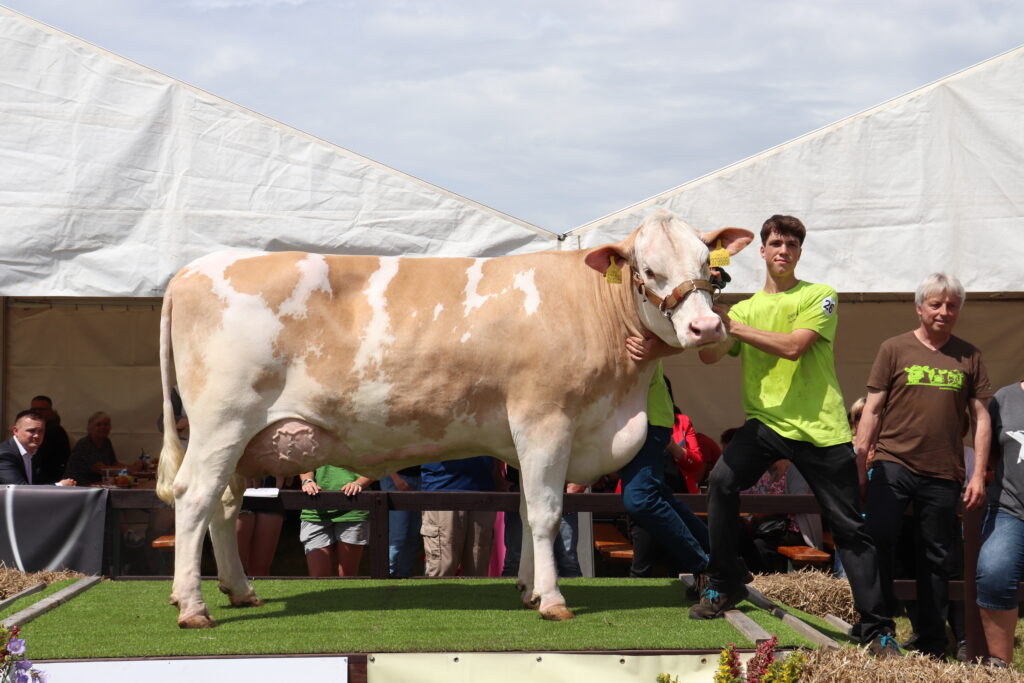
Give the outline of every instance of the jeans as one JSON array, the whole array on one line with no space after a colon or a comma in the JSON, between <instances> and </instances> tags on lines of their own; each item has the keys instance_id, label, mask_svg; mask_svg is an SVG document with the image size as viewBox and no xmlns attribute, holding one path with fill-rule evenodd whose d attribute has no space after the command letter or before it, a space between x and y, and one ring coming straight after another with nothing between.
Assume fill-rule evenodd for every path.
<instances>
[{"instance_id":1,"label":"jeans","mask_svg":"<svg viewBox=\"0 0 1024 683\"><path fill-rule=\"evenodd\" d=\"M672 433L671 428L648 425L647 438L634 459L619 472L622 488L623 503L632 520L646 530L670 555L675 564L688 572L702 572L708 565L709 540L707 527L687 506L676 499L665 481L665 450Z\"/></svg>"},{"instance_id":2,"label":"jeans","mask_svg":"<svg viewBox=\"0 0 1024 683\"><path fill-rule=\"evenodd\" d=\"M577 556L577 548L579 536L578 513L565 513L560 520L559 532L554 540L553 549L557 573L560 578L581 577L582 573ZM505 553L502 571L502 576L514 576L518 574L521 553L522 521L518 512L506 512L504 520L504 537Z\"/></svg>"},{"instance_id":3,"label":"jeans","mask_svg":"<svg viewBox=\"0 0 1024 683\"><path fill-rule=\"evenodd\" d=\"M994 610L1016 610L1018 606L1017 598L1018 584L1024 574L1024 521L1002 509L993 507L988 509L982 531L982 544L977 565L977 603L979 607Z\"/></svg>"},{"instance_id":4,"label":"jeans","mask_svg":"<svg viewBox=\"0 0 1024 683\"><path fill-rule=\"evenodd\" d=\"M738 556L738 540L742 532L739 516L740 505L739 492L752 486L774 461L785 458L798 468L818 500L824 519L828 521L850 583L855 605L861 617L860 632L862 641L867 642L877 635L895 633L894 623L884 601L878 571L878 560L874 542L866 530L859 506L859 489L855 455L849 443L820 448L810 443L784 438L756 419L750 419L737 431L709 477L709 510L711 555L708 573L711 587L721 591L732 591L742 584L746 569Z\"/></svg>"},{"instance_id":5,"label":"jeans","mask_svg":"<svg viewBox=\"0 0 1024 683\"><path fill-rule=\"evenodd\" d=\"M894 612L897 606L893 588L896 555L904 514L909 504L914 506L914 529L917 590L915 627L918 631L915 646L920 651L938 656L944 656L947 642L945 627L949 609L948 584L955 570L955 534L958 528L956 509L961 487L958 482L915 474L902 465L888 461L875 461L866 498L867 525L878 550L880 575L887 608Z\"/></svg>"},{"instance_id":6,"label":"jeans","mask_svg":"<svg viewBox=\"0 0 1024 683\"><path fill-rule=\"evenodd\" d=\"M423 547L420 534L421 512L413 510L393 510L388 512L389 518L389 573L392 578L405 578L411 576L418 556ZM420 476L407 476L399 474L409 486L409 490L420 491ZM398 491L390 476L384 476L379 481L381 489L385 491Z\"/></svg>"}]
</instances>

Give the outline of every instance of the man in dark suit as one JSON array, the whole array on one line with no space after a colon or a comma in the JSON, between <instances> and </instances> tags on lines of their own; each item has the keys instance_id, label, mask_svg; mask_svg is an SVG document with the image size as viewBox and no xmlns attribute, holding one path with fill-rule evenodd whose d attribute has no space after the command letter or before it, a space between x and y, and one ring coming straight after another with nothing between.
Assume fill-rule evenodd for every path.
<instances>
[{"instance_id":1,"label":"man in dark suit","mask_svg":"<svg viewBox=\"0 0 1024 683\"><path fill-rule=\"evenodd\" d=\"M41 444L35 457L39 461L40 479L33 479L33 484L48 484L55 483L64 478L70 454L70 439L62 426L60 417L53 408L53 403L51 397L44 395L39 395L32 398L29 409L41 416L45 422L45 441Z\"/></svg>"},{"instance_id":2,"label":"man in dark suit","mask_svg":"<svg viewBox=\"0 0 1024 683\"><path fill-rule=\"evenodd\" d=\"M22 484L43 483L42 464L34 459L45 436L45 419L40 415L30 410L24 410L17 415L12 432L12 438L0 444L0 484ZM55 483L60 486L73 486L77 483L72 479L63 479Z\"/></svg>"}]
</instances>

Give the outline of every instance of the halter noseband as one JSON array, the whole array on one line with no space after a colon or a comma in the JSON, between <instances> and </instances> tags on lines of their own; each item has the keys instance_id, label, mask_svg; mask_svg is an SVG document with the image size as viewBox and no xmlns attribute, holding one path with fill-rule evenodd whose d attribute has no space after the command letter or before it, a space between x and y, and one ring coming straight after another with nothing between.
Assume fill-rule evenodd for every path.
<instances>
[{"instance_id":1,"label":"halter noseband","mask_svg":"<svg viewBox=\"0 0 1024 683\"><path fill-rule=\"evenodd\" d=\"M713 300L719 295L720 287L708 280L700 279L689 279L676 286L667 297L663 299L649 290L635 267L631 268L633 283L638 293L645 299L656 305L659 311L665 318L670 319L674 309L684 302L689 295L697 291L704 291L709 293Z\"/></svg>"}]
</instances>

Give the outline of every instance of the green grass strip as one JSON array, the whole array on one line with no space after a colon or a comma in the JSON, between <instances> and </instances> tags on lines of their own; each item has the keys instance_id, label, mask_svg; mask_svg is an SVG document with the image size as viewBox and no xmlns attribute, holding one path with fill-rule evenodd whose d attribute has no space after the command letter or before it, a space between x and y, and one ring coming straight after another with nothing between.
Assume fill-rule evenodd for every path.
<instances>
[{"instance_id":1,"label":"green grass strip","mask_svg":"<svg viewBox=\"0 0 1024 683\"><path fill-rule=\"evenodd\" d=\"M166 605L171 583L164 581L105 582L27 625L23 631L35 659L202 655L364 652L715 649L731 642L740 647L753 647L725 620L695 621L688 619L681 582L667 579L601 579L565 579L560 585L577 618L563 623L544 622L535 611L518 608L518 595L509 579L438 580L256 581L256 589L267 604L259 608L231 608L212 582L203 582L204 595L219 626L212 630L179 630L176 625L176 609ZM782 647L807 646L807 641L764 611L743 602L741 609L779 638Z\"/></svg>"},{"instance_id":2,"label":"green grass strip","mask_svg":"<svg viewBox=\"0 0 1024 683\"><path fill-rule=\"evenodd\" d=\"M78 579L67 579L50 584L40 591L19 599L9 605L0 611L0 620L4 619L20 611L44 598L48 597L62 589L68 587Z\"/></svg>"}]
</instances>

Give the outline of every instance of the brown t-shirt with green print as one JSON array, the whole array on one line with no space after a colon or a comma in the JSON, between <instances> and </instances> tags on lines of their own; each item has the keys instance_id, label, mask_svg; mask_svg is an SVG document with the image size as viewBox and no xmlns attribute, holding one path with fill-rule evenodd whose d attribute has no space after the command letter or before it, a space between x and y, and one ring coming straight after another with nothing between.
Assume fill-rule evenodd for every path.
<instances>
[{"instance_id":1,"label":"brown t-shirt with green print","mask_svg":"<svg viewBox=\"0 0 1024 683\"><path fill-rule=\"evenodd\" d=\"M963 482L965 476L963 438L968 420L968 403L972 397L987 402L993 393L979 349L953 335L940 350L930 350L910 332L885 340L879 349L867 383L868 389L887 392L875 454L876 460L898 462L918 475Z\"/></svg>"}]
</instances>

